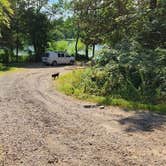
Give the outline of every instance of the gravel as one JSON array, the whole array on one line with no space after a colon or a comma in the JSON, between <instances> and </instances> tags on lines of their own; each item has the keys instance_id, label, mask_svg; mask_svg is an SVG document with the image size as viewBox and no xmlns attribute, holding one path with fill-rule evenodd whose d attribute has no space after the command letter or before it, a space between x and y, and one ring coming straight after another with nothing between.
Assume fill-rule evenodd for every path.
<instances>
[{"instance_id":1,"label":"gravel","mask_svg":"<svg viewBox=\"0 0 166 166\"><path fill-rule=\"evenodd\" d=\"M83 106L91 104L90 103L79 101L56 92L53 86L53 81L51 77L52 73L58 72L63 73L69 71L67 67L60 67L54 68L37 66L27 66L26 72L5 75L0 77L0 166L48 166L52 165L75 166L113 166L111 165L122 166L131 165L162 166L166 165L166 116L152 113L146 111L128 112L117 107L107 107L100 109L100 107L92 107L86 108Z\"/></svg>"}]
</instances>

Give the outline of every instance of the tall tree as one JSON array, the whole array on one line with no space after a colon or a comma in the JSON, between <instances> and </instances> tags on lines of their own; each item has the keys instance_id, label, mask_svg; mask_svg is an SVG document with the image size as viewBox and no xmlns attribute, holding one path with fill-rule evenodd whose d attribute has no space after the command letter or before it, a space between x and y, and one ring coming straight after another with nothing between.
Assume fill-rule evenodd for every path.
<instances>
[{"instance_id":1,"label":"tall tree","mask_svg":"<svg viewBox=\"0 0 166 166\"><path fill-rule=\"evenodd\" d=\"M13 51L15 47L16 53L16 60L18 63L18 52L20 47L21 49L21 44L24 44L25 42L29 45L34 45L36 61L41 59L40 58L47 46L49 27L49 20L47 19L47 15L42 8L44 8L48 1L49 0L9 0L12 2L7 4L6 7L9 7L9 4L11 4L10 5L14 12L13 13L12 19L10 21L10 28L7 28L3 26L1 31L3 31L2 36L5 50L8 49ZM10 34L10 39L9 41L6 34ZM12 41L12 44L10 44L10 41Z\"/></svg>"},{"instance_id":2,"label":"tall tree","mask_svg":"<svg viewBox=\"0 0 166 166\"><path fill-rule=\"evenodd\" d=\"M46 15L42 13L38 12L36 14L35 10L30 8L26 11L25 12L25 33L26 33L29 40L29 43L33 45L34 46L35 54L36 55L35 58L36 61L40 61L40 59L42 55L47 47L48 37L49 27L50 23Z\"/></svg>"}]
</instances>

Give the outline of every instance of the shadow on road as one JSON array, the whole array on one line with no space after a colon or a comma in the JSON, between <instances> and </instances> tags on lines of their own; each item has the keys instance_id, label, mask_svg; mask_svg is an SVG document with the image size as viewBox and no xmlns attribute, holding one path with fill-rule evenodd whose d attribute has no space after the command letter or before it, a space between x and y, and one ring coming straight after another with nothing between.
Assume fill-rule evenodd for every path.
<instances>
[{"instance_id":1,"label":"shadow on road","mask_svg":"<svg viewBox=\"0 0 166 166\"><path fill-rule=\"evenodd\" d=\"M47 68L54 68L57 67L55 68L64 67L68 65L59 65L55 66L47 65L40 63L24 63L26 64L22 63L18 63L20 64L12 64L8 66L12 67L23 68L32 69L30 68L34 69Z\"/></svg>"},{"instance_id":2,"label":"shadow on road","mask_svg":"<svg viewBox=\"0 0 166 166\"><path fill-rule=\"evenodd\" d=\"M158 129L161 128L162 125L166 125L166 117L165 115L155 114L157 113L145 112L139 112L134 115L126 118L120 119L119 122L121 125L126 125L126 131L129 132L138 132L136 131L150 132L154 130L154 129Z\"/></svg>"}]
</instances>

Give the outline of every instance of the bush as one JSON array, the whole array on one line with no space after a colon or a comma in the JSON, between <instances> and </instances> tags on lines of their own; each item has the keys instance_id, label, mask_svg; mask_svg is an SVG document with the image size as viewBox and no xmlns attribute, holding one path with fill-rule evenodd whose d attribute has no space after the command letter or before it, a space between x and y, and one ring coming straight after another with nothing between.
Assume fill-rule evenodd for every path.
<instances>
[{"instance_id":1,"label":"bush","mask_svg":"<svg viewBox=\"0 0 166 166\"><path fill-rule=\"evenodd\" d=\"M0 71L4 71L8 70L8 67L3 65L4 64L0 63Z\"/></svg>"},{"instance_id":2,"label":"bush","mask_svg":"<svg viewBox=\"0 0 166 166\"><path fill-rule=\"evenodd\" d=\"M86 73L81 81L85 88L84 89L85 93L96 95L106 95L123 98L129 100L135 101L139 101L145 103L151 103L155 104L160 103L164 103L166 100L166 69L165 65L166 59L166 50L164 49L158 48L154 50L146 49L141 49L138 43L131 42L131 45L128 44L124 46L122 43L122 47L117 50L112 50L104 49L96 59L96 66L92 67L90 72Z\"/></svg>"},{"instance_id":3,"label":"bush","mask_svg":"<svg viewBox=\"0 0 166 166\"><path fill-rule=\"evenodd\" d=\"M86 100L86 101L95 102L103 105L113 105L118 106L129 109L139 109L155 111L162 113L165 113L166 109L166 105L164 104L153 105L151 104L144 104L140 102L134 102L130 100L126 100L119 97L114 97L111 95L105 95L101 96L95 95L88 93L85 90L85 82L87 82L86 86L93 86L87 83L90 81L86 77L88 73L90 77L91 73L92 75L92 71L91 69L87 69L85 70L77 70L66 74L61 76L60 78L55 81L56 85L56 88L67 95L73 96L79 99ZM93 93L96 94L95 90L97 90L95 86L94 89ZM100 91L101 90L97 91L100 92ZM103 74L100 75L99 77ZM84 79L84 83L83 81Z\"/></svg>"}]
</instances>

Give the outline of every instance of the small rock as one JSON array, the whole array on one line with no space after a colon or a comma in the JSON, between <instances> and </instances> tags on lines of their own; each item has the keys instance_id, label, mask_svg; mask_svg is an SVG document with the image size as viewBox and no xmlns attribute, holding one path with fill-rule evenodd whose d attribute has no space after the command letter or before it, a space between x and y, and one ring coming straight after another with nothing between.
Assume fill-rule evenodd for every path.
<instances>
[{"instance_id":1,"label":"small rock","mask_svg":"<svg viewBox=\"0 0 166 166\"><path fill-rule=\"evenodd\" d=\"M57 162L59 161L57 157L50 157L48 161L48 165L49 164L59 163Z\"/></svg>"},{"instance_id":2,"label":"small rock","mask_svg":"<svg viewBox=\"0 0 166 166\"><path fill-rule=\"evenodd\" d=\"M55 161L53 159L49 159L51 160L48 160L48 164L53 164Z\"/></svg>"},{"instance_id":3,"label":"small rock","mask_svg":"<svg viewBox=\"0 0 166 166\"><path fill-rule=\"evenodd\" d=\"M91 108L91 105L84 105L84 108Z\"/></svg>"},{"instance_id":4,"label":"small rock","mask_svg":"<svg viewBox=\"0 0 166 166\"><path fill-rule=\"evenodd\" d=\"M48 160L48 164L53 164L58 161L56 161L57 159L53 157L52 158L51 156Z\"/></svg>"},{"instance_id":5,"label":"small rock","mask_svg":"<svg viewBox=\"0 0 166 166\"><path fill-rule=\"evenodd\" d=\"M95 108L97 106L95 105L84 105L84 108Z\"/></svg>"},{"instance_id":6,"label":"small rock","mask_svg":"<svg viewBox=\"0 0 166 166\"><path fill-rule=\"evenodd\" d=\"M33 149L33 151L37 151L39 149L37 147Z\"/></svg>"},{"instance_id":7,"label":"small rock","mask_svg":"<svg viewBox=\"0 0 166 166\"><path fill-rule=\"evenodd\" d=\"M105 106L101 106L98 108L103 109L105 108Z\"/></svg>"}]
</instances>

